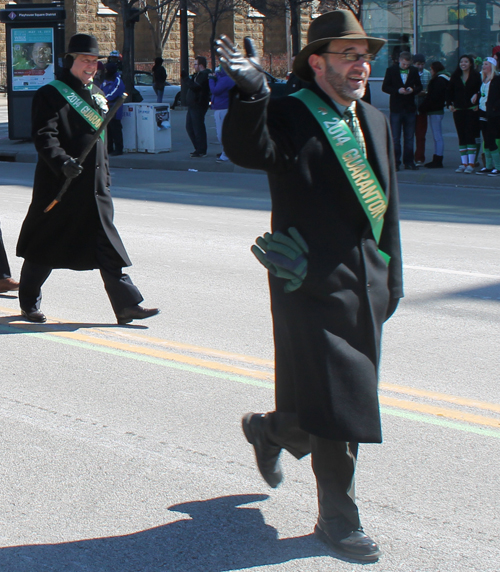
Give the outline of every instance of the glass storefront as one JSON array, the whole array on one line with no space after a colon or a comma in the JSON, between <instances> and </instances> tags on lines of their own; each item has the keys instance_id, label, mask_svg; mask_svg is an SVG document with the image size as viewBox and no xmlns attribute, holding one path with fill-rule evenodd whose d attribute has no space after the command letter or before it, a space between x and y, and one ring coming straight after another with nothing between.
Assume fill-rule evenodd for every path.
<instances>
[{"instance_id":1,"label":"glass storefront","mask_svg":"<svg viewBox=\"0 0 500 572\"><path fill-rule=\"evenodd\" d=\"M387 68L402 50L424 54L428 63L440 60L451 73L457 66L459 55L466 53L482 57L490 56L494 47L500 44L500 7L497 1L476 0L369 0L363 3L362 23L366 31L375 36L386 38L389 42L380 53L372 69L372 77L383 77Z\"/></svg>"}]
</instances>

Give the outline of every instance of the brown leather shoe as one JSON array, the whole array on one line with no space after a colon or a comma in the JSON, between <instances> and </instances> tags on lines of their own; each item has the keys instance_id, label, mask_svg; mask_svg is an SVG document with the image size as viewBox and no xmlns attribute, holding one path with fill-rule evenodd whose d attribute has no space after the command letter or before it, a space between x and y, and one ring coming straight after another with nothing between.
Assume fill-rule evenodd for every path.
<instances>
[{"instance_id":1,"label":"brown leather shoe","mask_svg":"<svg viewBox=\"0 0 500 572\"><path fill-rule=\"evenodd\" d=\"M156 315L160 313L160 310L156 308L152 309L148 309L144 308L139 305L129 307L125 308L116 314L118 324L123 325L127 324L135 320L148 318Z\"/></svg>"},{"instance_id":2,"label":"brown leather shoe","mask_svg":"<svg viewBox=\"0 0 500 572\"><path fill-rule=\"evenodd\" d=\"M5 279L0 279L0 293L11 291L15 291L19 290L19 282L16 281L11 278L3 278Z\"/></svg>"},{"instance_id":3,"label":"brown leather shoe","mask_svg":"<svg viewBox=\"0 0 500 572\"><path fill-rule=\"evenodd\" d=\"M248 442L253 445L258 468L262 476L270 487L275 488L279 485L283 477L279 462L279 456L281 451L281 447L273 443L267 438L264 425L265 421L265 415L261 414L248 413L242 419L242 425L243 431Z\"/></svg>"},{"instance_id":4,"label":"brown leather shoe","mask_svg":"<svg viewBox=\"0 0 500 572\"><path fill-rule=\"evenodd\" d=\"M316 537L332 549L338 555L344 558L361 562L375 562L381 557L381 552L377 544L360 529L353 531L344 538L337 540L335 535L329 532L328 527L328 523L320 516L315 527L314 533Z\"/></svg>"}]
</instances>

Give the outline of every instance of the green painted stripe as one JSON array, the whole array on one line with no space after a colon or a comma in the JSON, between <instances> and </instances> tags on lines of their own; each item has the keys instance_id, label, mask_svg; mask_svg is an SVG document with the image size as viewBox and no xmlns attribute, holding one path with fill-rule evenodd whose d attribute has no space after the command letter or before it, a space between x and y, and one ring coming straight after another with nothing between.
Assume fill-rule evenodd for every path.
<instances>
[{"instance_id":1,"label":"green painted stripe","mask_svg":"<svg viewBox=\"0 0 500 572\"><path fill-rule=\"evenodd\" d=\"M12 326L0 326L0 333L7 334L18 332L50 342L56 342L71 346L126 358L170 368L227 380L262 388L273 389L275 384L253 379L248 377L229 374L197 366L192 366L172 361L101 346L96 346L89 343L58 337L47 333L33 332ZM380 411L385 414L410 420L439 426L447 428L500 439L500 431L453 421L449 421L435 417L382 406Z\"/></svg>"},{"instance_id":2,"label":"green painted stripe","mask_svg":"<svg viewBox=\"0 0 500 572\"><path fill-rule=\"evenodd\" d=\"M500 431L479 426L475 426L453 421L449 421L436 417L410 412L403 410L381 407L380 409L382 413L411 420L435 425L476 434L500 439Z\"/></svg>"},{"instance_id":3,"label":"green painted stripe","mask_svg":"<svg viewBox=\"0 0 500 572\"><path fill-rule=\"evenodd\" d=\"M55 342L71 346L126 358L161 366L224 379L253 386L273 389L275 384L267 382L253 379L248 377L225 373L198 366L193 366L172 361L117 349L109 348L67 338L63 338L46 333L34 332L11 326L7 327L0 325L0 333L12 333L17 330L27 335L47 341Z\"/></svg>"}]
</instances>

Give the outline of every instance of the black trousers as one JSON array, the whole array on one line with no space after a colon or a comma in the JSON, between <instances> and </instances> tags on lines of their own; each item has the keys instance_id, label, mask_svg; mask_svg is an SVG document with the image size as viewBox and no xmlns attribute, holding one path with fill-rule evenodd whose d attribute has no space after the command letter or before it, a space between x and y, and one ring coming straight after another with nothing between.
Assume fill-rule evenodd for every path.
<instances>
[{"instance_id":1,"label":"black trousers","mask_svg":"<svg viewBox=\"0 0 500 572\"><path fill-rule=\"evenodd\" d=\"M483 136L484 144L485 148L492 152L497 150L498 148L496 141L500 134L500 117L493 117L486 120L480 120L481 131Z\"/></svg>"},{"instance_id":2,"label":"black trousers","mask_svg":"<svg viewBox=\"0 0 500 572\"><path fill-rule=\"evenodd\" d=\"M97 266L100 271L103 282L115 314L127 307L133 306L143 301L143 297L128 275L123 273L122 269L117 260L116 252L102 230L97 236L96 257ZM39 310L42 297L41 287L47 279L52 271L52 267L25 260L21 272L19 292L20 309L29 312Z\"/></svg>"},{"instance_id":3,"label":"black trousers","mask_svg":"<svg viewBox=\"0 0 500 572\"><path fill-rule=\"evenodd\" d=\"M0 279L5 279L11 277L11 273L10 268L3 241L1 229L0 227Z\"/></svg>"},{"instance_id":4,"label":"black trousers","mask_svg":"<svg viewBox=\"0 0 500 572\"><path fill-rule=\"evenodd\" d=\"M208 109L193 107L189 107L186 116L186 130L194 147L195 151L201 154L207 154L207 135L205 123L205 116Z\"/></svg>"},{"instance_id":5,"label":"black trousers","mask_svg":"<svg viewBox=\"0 0 500 572\"><path fill-rule=\"evenodd\" d=\"M286 413L274 411L269 413L265 417L265 424L267 436L269 440L287 450L298 459L311 454L312 466L317 482L319 512L323 519L329 521L329 530L337 532L339 540L361 527L358 509L355 502L355 484L354 477L358 448L358 444L324 439L303 431L298 424L297 414L291 413Z\"/></svg>"},{"instance_id":6,"label":"black trousers","mask_svg":"<svg viewBox=\"0 0 500 572\"><path fill-rule=\"evenodd\" d=\"M108 140L108 153L115 151L119 152L123 152L123 132L122 123L120 119L113 117L108 125L108 130L107 134Z\"/></svg>"},{"instance_id":7,"label":"black trousers","mask_svg":"<svg viewBox=\"0 0 500 572\"><path fill-rule=\"evenodd\" d=\"M460 146L467 146L473 148L476 144L476 139L480 137L480 128L479 113L470 109L461 109L463 110L458 110L453 113L453 117L457 133Z\"/></svg>"}]
</instances>

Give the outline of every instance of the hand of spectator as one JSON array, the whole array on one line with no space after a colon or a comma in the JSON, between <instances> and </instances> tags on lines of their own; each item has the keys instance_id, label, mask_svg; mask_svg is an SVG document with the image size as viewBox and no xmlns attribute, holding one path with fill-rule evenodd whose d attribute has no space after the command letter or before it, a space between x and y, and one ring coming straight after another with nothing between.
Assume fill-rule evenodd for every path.
<instances>
[{"instance_id":1,"label":"hand of spectator","mask_svg":"<svg viewBox=\"0 0 500 572\"><path fill-rule=\"evenodd\" d=\"M223 35L216 42L221 64L225 71L233 80L241 91L248 95L265 95L270 92L264 73L255 54L252 38L245 38L245 57L242 53L231 41L227 36Z\"/></svg>"},{"instance_id":2,"label":"hand of spectator","mask_svg":"<svg viewBox=\"0 0 500 572\"><path fill-rule=\"evenodd\" d=\"M65 162L61 168L62 172L67 179L71 179L75 178L81 174L84 168L79 164L77 160L72 157Z\"/></svg>"}]
</instances>

